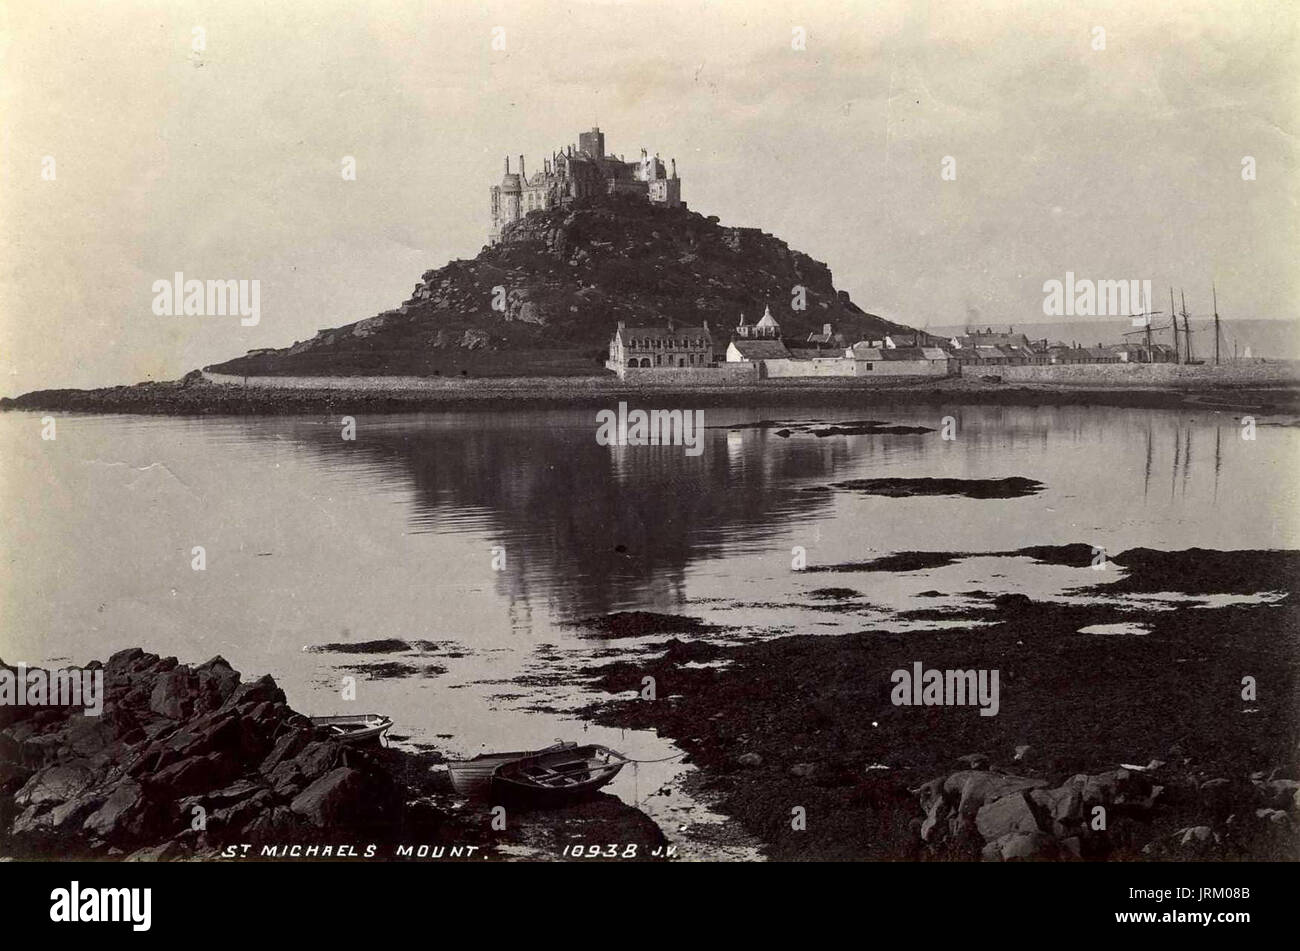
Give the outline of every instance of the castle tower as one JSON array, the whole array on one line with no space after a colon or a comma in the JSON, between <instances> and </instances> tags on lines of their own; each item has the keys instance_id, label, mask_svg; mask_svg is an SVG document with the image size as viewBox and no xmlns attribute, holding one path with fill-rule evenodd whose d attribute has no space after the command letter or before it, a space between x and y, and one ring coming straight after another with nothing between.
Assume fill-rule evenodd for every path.
<instances>
[{"instance_id":1,"label":"castle tower","mask_svg":"<svg viewBox=\"0 0 1300 951\"><path fill-rule=\"evenodd\" d=\"M499 240L501 232L506 225L518 220L522 214L522 187L520 174L509 172L509 160L508 155L505 160L505 171L501 184L490 189L491 209L491 229L488 243L495 244Z\"/></svg>"},{"instance_id":2,"label":"castle tower","mask_svg":"<svg viewBox=\"0 0 1300 951\"><path fill-rule=\"evenodd\" d=\"M605 155L605 140L604 133L597 127L593 127L590 132L579 133L578 151L584 152L595 159L603 159Z\"/></svg>"}]
</instances>

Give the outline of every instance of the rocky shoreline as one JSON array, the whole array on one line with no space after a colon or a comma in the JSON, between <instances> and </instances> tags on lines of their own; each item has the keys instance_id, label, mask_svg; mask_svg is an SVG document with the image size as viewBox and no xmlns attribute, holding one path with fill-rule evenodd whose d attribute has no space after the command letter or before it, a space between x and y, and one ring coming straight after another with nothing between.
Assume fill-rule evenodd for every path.
<instances>
[{"instance_id":1,"label":"rocky shoreline","mask_svg":"<svg viewBox=\"0 0 1300 951\"><path fill-rule=\"evenodd\" d=\"M1297 551L1134 550L1110 558L1126 573L1085 590L1097 598L1081 604L969 592L977 608L927 608L911 614L979 621L979 628L831 636L798 635L719 645L716 629L687 617L638 614L587 619L599 638L663 636L657 647L588 669L592 686L629 697L652 675L662 700L618 699L593 703L583 716L609 726L657 730L689 754L691 793L737 821L776 860L1295 860L1300 854L1300 605L1292 600L1300 565ZM464 802L452 795L439 751L346 747L290 708L271 676L245 682L220 656L193 667L133 647L88 668L104 673L103 715L87 716L79 708L0 706L0 857L23 859L200 860L373 858L383 860L565 858L567 845L637 844L637 859L664 857L665 835L645 814L606 794L566 809L511 813L505 830L493 829L489 804ZM986 718L973 708L895 705L890 672L920 663L932 669L997 669L1001 674L1001 709ZM1084 568L1093 556L1089 545L1066 545L1000 553ZM970 557L970 552L913 552L898 563L871 563L867 571L895 571ZM1188 603L1178 608L1122 599L1159 593L1181 597L1244 596L1237 604ZM1137 627L1142 636L1086 634L1100 627ZM843 587L818 589L823 600L860 598Z\"/></svg>"},{"instance_id":2,"label":"rocky shoreline","mask_svg":"<svg viewBox=\"0 0 1300 951\"><path fill-rule=\"evenodd\" d=\"M1292 592L1300 575L1300 552L1133 551L1111 558L1130 574L1090 590L1101 596L1095 604L1036 602L1022 595L989 596L977 611L945 613L994 624L970 630L787 637L727 647L673 636L645 657L590 668L594 686L612 692L636 691L645 676L654 676L661 701L618 700L592 705L585 714L606 725L657 730L681 746L702 773L698 783L778 860L1295 860L1300 857L1300 609L1291 596L1276 602L1173 610L1114 604L1115 594L1252 594L1264 590ZM986 718L973 708L894 706L890 673L919 661L936 669L1000 669L1001 710ZM1089 546L1033 549L1034 557L1055 564L1088 565ZM1083 627L1138 622L1150 630L1142 636L1084 634ZM1254 677L1257 698L1243 700L1242 677Z\"/></svg>"},{"instance_id":3,"label":"rocky shoreline","mask_svg":"<svg viewBox=\"0 0 1300 951\"><path fill-rule=\"evenodd\" d=\"M104 674L103 714L88 716L80 707L0 705L0 857L21 860L81 859L144 860L310 858L449 859L562 858L564 846L636 842L642 860L666 844L660 830L643 814L606 795L555 811L510 811L504 829L493 828L490 804L467 803L452 796L445 772L432 771L443 760L439 753L346 746L287 706L285 695L269 675L247 682L220 656L193 667L132 647L86 667Z\"/></svg>"},{"instance_id":4,"label":"rocky shoreline","mask_svg":"<svg viewBox=\"0 0 1300 951\"><path fill-rule=\"evenodd\" d=\"M195 416L214 415L282 415L324 413L391 413L465 409L603 407L622 400L721 408L794 405L862 408L898 405L995 405L1062 406L1079 405L1265 413L1300 413L1300 386L1295 384L1132 387L1127 385L1003 384L972 378L883 381L800 380L768 381L761 384L688 388L674 385L630 385L611 378L488 378L444 381L429 389L391 389L371 386L321 389L281 389L208 383L190 373L184 380L85 390L57 389L34 391L15 398L0 398L0 410Z\"/></svg>"}]
</instances>

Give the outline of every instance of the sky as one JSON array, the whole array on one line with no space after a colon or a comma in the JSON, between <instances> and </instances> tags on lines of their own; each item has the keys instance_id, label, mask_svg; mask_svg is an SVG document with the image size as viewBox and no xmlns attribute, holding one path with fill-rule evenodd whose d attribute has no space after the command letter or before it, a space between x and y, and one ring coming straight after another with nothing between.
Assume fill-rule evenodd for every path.
<instances>
[{"instance_id":1,"label":"sky","mask_svg":"<svg viewBox=\"0 0 1300 951\"><path fill-rule=\"evenodd\" d=\"M1208 2L799 2L667 0L488 3L356 0L0 2L0 393L168 379L257 347L279 347L401 304L425 270L478 254L488 235L488 188L500 180L504 156L527 155L530 169L598 123L611 153L676 157L685 202L729 225L760 227L830 265L839 286L868 311L915 326L1042 321L1046 280L1151 280L1156 288L1185 287L1192 313L1207 313L1212 280L1225 317L1296 319L1298 63L1296 2ZM155 280L258 280L261 320L154 314ZM343 177L345 158L355 159L355 181Z\"/></svg>"}]
</instances>

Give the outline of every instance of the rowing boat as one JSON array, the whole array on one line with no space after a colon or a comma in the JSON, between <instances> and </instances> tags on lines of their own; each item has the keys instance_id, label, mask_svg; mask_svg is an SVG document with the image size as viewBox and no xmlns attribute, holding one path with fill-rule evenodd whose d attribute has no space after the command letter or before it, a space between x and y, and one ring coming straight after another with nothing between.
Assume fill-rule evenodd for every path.
<instances>
[{"instance_id":1,"label":"rowing boat","mask_svg":"<svg viewBox=\"0 0 1300 951\"><path fill-rule=\"evenodd\" d=\"M326 729L332 738L347 745L363 745L371 743L382 743L384 736L394 723L391 718L377 714L361 714L355 715L312 717L311 721L315 727Z\"/></svg>"},{"instance_id":2,"label":"rowing boat","mask_svg":"<svg viewBox=\"0 0 1300 951\"><path fill-rule=\"evenodd\" d=\"M600 745L577 746L569 743L565 748L544 751L500 764L491 777L492 791L503 798L539 805L557 805L589 795L612 781L629 760L621 753Z\"/></svg>"},{"instance_id":3,"label":"rowing boat","mask_svg":"<svg viewBox=\"0 0 1300 951\"><path fill-rule=\"evenodd\" d=\"M454 790L461 795L485 797L490 790L493 776L500 767L511 762L578 747L576 743L559 741L551 746L539 750L481 754L469 760L450 761L446 764Z\"/></svg>"}]
</instances>

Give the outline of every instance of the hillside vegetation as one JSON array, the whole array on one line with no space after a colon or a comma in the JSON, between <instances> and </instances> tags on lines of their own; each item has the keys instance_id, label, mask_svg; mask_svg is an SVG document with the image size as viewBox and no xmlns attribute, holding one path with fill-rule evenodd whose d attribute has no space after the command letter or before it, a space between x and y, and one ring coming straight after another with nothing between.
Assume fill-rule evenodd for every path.
<instances>
[{"instance_id":1,"label":"hillside vegetation","mask_svg":"<svg viewBox=\"0 0 1300 951\"><path fill-rule=\"evenodd\" d=\"M507 229L500 244L486 248L473 260L457 260L424 274L408 300L395 309L340 327L321 331L313 338L273 352L248 355L210 368L219 372L244 374L341 375L372 374L568 375L602 373L609 339L620 319L630 324L662 324L668 317L688 326L709 322L719 357L742 313L753 323L768 305L789 338L804 338L827 322L851 340L911 329L868 314L834 287L830 268L758 229L732 228L687 209L655 206L633 199L609 198L578 203L570 208L533 212ZM804 287L805 309L792 310L795 286Z\"/></svg>"}]
</instances>

